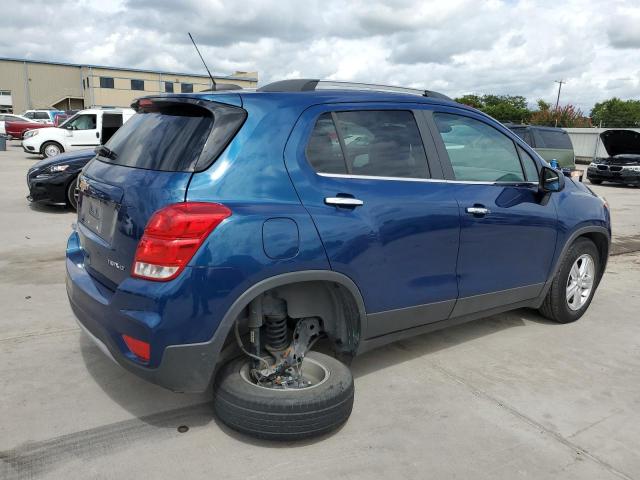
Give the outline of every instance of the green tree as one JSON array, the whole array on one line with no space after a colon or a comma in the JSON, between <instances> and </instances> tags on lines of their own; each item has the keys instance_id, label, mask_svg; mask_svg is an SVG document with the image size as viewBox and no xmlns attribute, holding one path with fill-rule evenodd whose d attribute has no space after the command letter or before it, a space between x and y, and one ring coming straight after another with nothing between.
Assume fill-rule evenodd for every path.
<instances>
[{"instance_id":1,"label":"green tree","mask_svg":"<svg viewBox=\"0 0 640 480\"><path fill-rule=\"evenodd\" d=\"M473 94L468 94L461 97L455 99L456 102L478 109L482 109L484 105L481 97L477 95Z\"/></svg>"},{"instance_id":2,"label":"green tree","mask_svg":"<svg viewBox=\"0 0 640 480\"><path fill-rule=\"evenodd\" d=\"M537 102L538 107L539 111L551 110L551 106L549 103L542 99L538 99Z\"/></svg>"},{"instance_id":3,"label":"green tree","mask_svg":"<svg viewBox=\"0 0 640 480\"><path fill-rule=\"evenodd\" d=\"M615 97L608 100L595 104L591 112L592 121L594 125L611 128L616 127L636 127L640 126L640 100L622 100Z\"/></svg>"},{"instance_id":4,"label":"green tree","mask_svg":"<svg viewBox=\"0 0 640 480\"><path fill-rule=\"evenodd\" d=\"M527 106L526 98L522 96L500 95L480 95L469 94L455 99L458 102L478 109L484 112L502 122L514 122L516 123L527 122L531 114Z\"/></svg>"}]
</instances>

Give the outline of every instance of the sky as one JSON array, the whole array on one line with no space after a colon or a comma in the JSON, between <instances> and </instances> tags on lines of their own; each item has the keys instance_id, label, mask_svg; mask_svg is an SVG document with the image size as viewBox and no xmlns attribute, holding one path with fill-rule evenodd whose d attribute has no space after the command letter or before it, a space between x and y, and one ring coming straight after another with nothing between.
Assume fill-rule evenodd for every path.
<instances>
[{"instance_id":1,"label":"sky","mask_svg":"<svg viewBox=\"0 0 640 480\"><path fill-rule=\"evenodd\" d=\"M454 97L469 93L524 95L532 105L540 98L554 104L557 92L556 80L564 80L560 104L573 103L588 114L594 103L613 97L640 99L640 0L443 0L386 0L343 0L297 1L281 0L231 1L209 0L3 0L0 21L0 56L40 60L205 73L186 33L191 31L212 71L218 76L239 71L258 71L260 84L286 78L317 78L397 85L435 90Z\"/></svg>"}]
</instances>

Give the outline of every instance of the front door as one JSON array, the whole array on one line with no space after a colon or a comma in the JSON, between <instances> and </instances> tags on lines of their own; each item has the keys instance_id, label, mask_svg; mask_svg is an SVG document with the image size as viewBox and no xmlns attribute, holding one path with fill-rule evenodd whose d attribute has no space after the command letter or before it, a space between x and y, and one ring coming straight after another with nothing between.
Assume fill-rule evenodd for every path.
<instances>
[{"instance_id":1,"label":"front door","mask_svg":"<svg viewBox=\"0 0 640 480\"><path fill-rule=\"evenodd\" d=\"M94 147L100 145L100 133L97 116L96 114L80 114L64 126L68 132L66 150L76 150Z\"/></svg>"},{"instance_id":2,"label":"front door","mask_svg":"<svg viewBox=\"0 0 640 480\"><path fill-rule=\"evenodd\" d=\"M457 316L533 299L540 293L549 274L556 244L557 216L554 202L538 190L538 173L541 165L508 135L483 117L453 109L444 109L433 114L436 143L445 161L443 165L452 192L459 204L461 219L460 247L458 259L459 299L452 315Z\"/></svg>"},{"instance_id":3,"label":"front door","mask_svg":"<svg viewBox=\"0 0 640 480\"><path fill-rule=\"evenodd\" d=\"M368 325L364 336L369 338L445 319L449 316L457 298L456 264L459 230L459 214L456 200L446 194L447 183L432 180L443 176L429 131L421 128L421 113L406 107L394 110L385 105L378 108L363 109L359 106L341 106L332 111L330 106L315 107L302 114L285 151L286 164L302 202L312 216L325 248L332 269L352 279L361 290L368 316Z\"/></svg>"}]
</instances>

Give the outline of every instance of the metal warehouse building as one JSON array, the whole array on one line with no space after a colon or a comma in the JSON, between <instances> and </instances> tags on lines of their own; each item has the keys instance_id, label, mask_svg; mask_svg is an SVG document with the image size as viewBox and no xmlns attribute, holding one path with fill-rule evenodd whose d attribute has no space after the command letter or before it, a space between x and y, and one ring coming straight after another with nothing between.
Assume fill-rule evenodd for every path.
<instances>
[{"instance_id":1,"label":"metal warehouse building","mask_svg":"<svg viewBox=\"0 0 640 480\"><path fill-rule=\"evenodd\" d=\"M211 87L211 79L206 75L78 64L60 63L7 58L0 57L0 112L11 112L20 113L27 109L54 108L63 110L88 108L92 106L113 107L128 107L134 99L141 96L157 93L188 93L202 91ZM229 76L214 77L217 82L235 84L244 88L257 87L257 72L236 72Z\"/></svg>"}]
</instances>

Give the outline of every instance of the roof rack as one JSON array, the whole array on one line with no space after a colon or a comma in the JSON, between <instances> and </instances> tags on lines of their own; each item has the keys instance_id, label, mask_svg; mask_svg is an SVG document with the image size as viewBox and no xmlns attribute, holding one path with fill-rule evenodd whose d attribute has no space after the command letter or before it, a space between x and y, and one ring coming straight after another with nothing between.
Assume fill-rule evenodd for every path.
<instances>
[{"instance_id":1,"label":"roof rack","mask_svg":"<svg viewBox=\"0 0 640 480\"><path fill-rule=\"evenodd\" d=\"M427 97L451 100L451 98L443 94L433 91L394 86L340 81L324 81L316 79L289 79L270 83L257 89L258 92L295 92L325 90L367 90L418 95Z\"/></svg>"}]
</instances>

